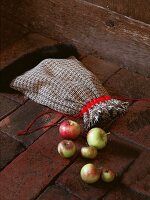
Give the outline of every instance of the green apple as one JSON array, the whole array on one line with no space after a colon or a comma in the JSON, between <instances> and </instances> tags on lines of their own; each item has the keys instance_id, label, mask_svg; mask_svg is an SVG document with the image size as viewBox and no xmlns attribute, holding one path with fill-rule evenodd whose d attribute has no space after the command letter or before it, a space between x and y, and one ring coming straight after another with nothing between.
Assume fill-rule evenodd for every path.
<instances>
[{"instance_id":1,"label":"green apple","mask_svg":"<svg viewBox=\"0 0 150 200\"><path fill-rule=\"evenodd\" d=\"M88 132L87 137L87 142L89 146L92 146L98 149L101 149L105 147L107 143L107 134L103 129L99 128L93 128Z\"/></svg>"},{"instance_id":2,"label":"green apple","mask_svg":"<svg viewBox=\"0 0 150 200\"><path fill-rule=\"evenodd\" d=\"M81 154L84 158L93 159L97 156L97 152L98 153L96 148L91 146L87 146L89 147L82 147L81 150Z\"/></svg>"},{"instance_id":3,"label":"green apple","mask_svg":"<svg viewBox=\"0 0 150 200\"><path fill-rule=\"evenodd\" d=\"M73 156L76 152L76 145L70 140L65 140L61 141L58 145L58 152L61 156L65 158L69 158Z\"/></svg>"},{"instance_id":4,"label":"green apple","mask_svg":"<svg viewBox=\"0 0 150 200\"><path fill-rule=\"evenodd\" d=\"M80 175L82 180L87 183L91 184L96 182L100 179L100 175L101 171L95 167L95 165L91 163L89 163L85 165L81 168Z\"/></svg>"},{"instance_id":5,"label":"green apple","mask_svg":"<svg viewBox=\"0 0 150 200\"><path fill-rule=\"evenodd\" d=\"M112 182L114 180L115 176L115 174L112 170L108 169L103 169L102 172L101 177L104 182Z\"/></svg>"}]
</instances>

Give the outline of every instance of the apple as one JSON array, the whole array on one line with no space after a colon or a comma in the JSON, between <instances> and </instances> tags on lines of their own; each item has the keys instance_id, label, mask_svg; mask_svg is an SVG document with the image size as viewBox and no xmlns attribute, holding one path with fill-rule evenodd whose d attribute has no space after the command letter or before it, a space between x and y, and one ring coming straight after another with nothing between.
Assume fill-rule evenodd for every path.
<instances>
[{"instance_id":1,"label":"apple","mask_svg":"<svg viewBox=\"0 0 150 200\"><path fill-rule=\"evenodd\" d=\"M76 146L73 141L69 140L65 140L61 141L58 145L58 152L61 156L65 158L69 158L73 156L76 152Z\"/></svg>"},{"instance_id":2,"label":"apple","mask_svg":"<svg viewBox=\"0 0 150 200\"><path fill-rule=\"evenodd\" d=\"M81 150L81 155L85 158L93 159L97 156L97 152L98 153L96 148L91 146L87 146L89 147L82 147Z\"/></svg>"},{"instance_id":3,"label":"apple","mask_svg":"<svg viewBox=\"0 0 150 200\"><path fill-rule=\"evenodd\" d=\"M106 133L103 129L99 128L93 128L88 132L87 137L87 142L89 146L92 146L98 149L101 149L105 147L107 143L107 135L110 133Z\"/></svg>"},{"instance_id":4,"label":"apple","mask_svg":"<svg viewBox=\"0 0 150 200\"><path fill-rule=\"evenodd\" d=\"M112 182L114 180L115 176L115 174L112 170L108 169L103 169L102 172L101 177L103 181L108 182Z\"/></svg>"},{"instance_id":5,"label":"apple","mask_svg":"<svg viewBox=\"0 0 150 200\"><path fill-rule=\"evenodd\" d=\"M76 122L72 120L66 120L62 122L59 127L59 132L62 138L67 139L75 139L79 136L81 132L81 128L79 124Z\"/></svg>"},{"instance_id":6,"label":"apple","mask_svg":"<svg viewBox=\"0 0 150 200\"><path fill-rule=\"evenodd\" d=\"M100 178L100 170L96 168L94 164L89 163L85 165L81 168L80 175L82 180L87 183L91 184L97 182Z\"/></svg>"}]
</instances>

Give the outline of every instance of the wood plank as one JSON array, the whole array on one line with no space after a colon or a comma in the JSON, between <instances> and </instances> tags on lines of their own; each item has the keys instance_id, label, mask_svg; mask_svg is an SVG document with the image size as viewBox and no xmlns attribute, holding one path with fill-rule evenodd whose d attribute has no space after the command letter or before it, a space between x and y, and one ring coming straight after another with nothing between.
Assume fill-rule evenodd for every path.
<instances>
[{"instance_id":1,"label":"wood plank","mask_svg":"<svg viewBox=\"0 0 150 200\"><path fill-rule=\"evenodd\" d=\"M8 0L3 2L1 10L9 13L9 16L18 21L26 26L30 27L32 31L40 32L50 37L55 38L61 41L70 41L79 47L83 51L86 53L93 53L97 54L102 58L116 63L129 68L134 71L146 76L150 76L150 58L149 54L150 50L150 26L138 21L133 20L111 11L107 9L90 3L86 1L76 0L70 0L69 5L67 0L62 1L60 0L41 1L37 0L35 5L33 0L29 1L29 0L22 1L18 3L18 1L9 2L9 9L7 5ZM16 11L16 6L18 8Z\"/></svg>"},{"instance_id":2,"label":"wood plank","mask_svg":"<svg viewBox=\"0 0 150 200\"><path fill-rule=\"evenodd\" d=\"M149 24L150 22L150 0L116 0L108 0L110 1L102 0L87 0L85 1L90 2L97 5L102 6L110 10L111 10L115 11L119 13L135 19L145 22Z\"/></svg>"},{"instance_id":3,"label":"wood plank","mask_svg":"<svg viewBox=\"0 0 150 200\"><path fill-rule=\"evenodd\" d=\"M21 38L26 34L28 33L28 32L27 28L23 27L19 24L18 23L14 23L12 20L8 20L7 18L0 16L0 27L1 31L0 36L0 49L1 51L6 48L17 40Z\"/></svg>"},{"instance_id":4,"label":"wood plank","mask_svg":"<svg viewBox=\"0 0 150 200\"><path fill-rule=\"evenodd\" d=\"M35 49L50 45L53 45L57 43L56 41L45 37L40 35L41 34L31 33L33 34L28 34L23 38L19 40L18 40L7 48L4 49L0 54L0 69L2 69L9 64L18 58L27 53L35 50Z\"/></svg>"}]
</instances>

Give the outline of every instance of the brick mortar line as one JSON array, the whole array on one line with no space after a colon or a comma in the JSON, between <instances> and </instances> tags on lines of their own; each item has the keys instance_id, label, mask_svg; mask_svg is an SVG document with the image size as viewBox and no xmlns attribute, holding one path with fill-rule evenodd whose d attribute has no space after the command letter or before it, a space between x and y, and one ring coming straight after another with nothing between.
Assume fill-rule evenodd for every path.
<instances>
[{"instance_id":1,"label":"brick mortar line","mask_svg":"<svg viewBox=\"0 0 150 200\"><path fill-rule=\"evenodd\" d=\"M133 192L138 195L138 194L142 196L143 196L144 200L149 200L148 198L150 198L150 196L146 194L144 194L140 192L138 192L138 191L131 188L132 187L127 187L123 182L122 185L127 188L130 192ZM146 198L147 199L145 199L145 198Z\"/></svg>"},{"instance_id":2,"label":"brick mortar line","mask_svg":"<svg viewBox=\"0 0 150 200\"><path fill-rule=\"evenodd\" d=\"M100 200L105 200L103 198L107 197L107 195L108 195L116 188L121 184L126 187L126 185L125 185L121 182L124 175L132 165L135 161L137 158L136 158L130 162L123 171L122 173L118 178L116 184L115 183L113 187L112 185L112 189L111 187L110 190L105 193L99 200L102 199ZM134 189L133 191L135 192ZM129 187L128 189L130 189Z\"/></svg>"},{"instance_id":3,"label":"brick mortar line","mask_svg":"<svg viewBox=\"0 0 150 200\"><path fill-rule=\"evenodd\" d=\"M6 96L7 99L12 101L19 104L18 105L18 106L11 111L9 112L0 119L0 122L10 115L18 109L23 106L24 106L24 105L28 100L28 99L23 103L21 104L7 97Z\"/></svg>"},{"instance_id":4,"label":"brick mortar line","mask_svg":"<svg viewBox=\"0 0 150 200\"><path fill-rule=\"evenodd\" d=\"M67 189L68 188L62 185L63 184L56 183L55 185L67 192L67 193L72 195L76 197L80 200L84 200L82 198L72 192L71 190Z\"/></svg>"},{"instance_id":5,"label":"brick mortar line","mask_svg":"<svg viewBox=\"0 0 150 200\"><path fill-rule=\"evenodd\" d=\"M114 136L119 138L130 144L134 147L134 150L136 148L140 150L141 151L148 150L149 152L150 148L144 146L144 145L134 142L135 141L127 138L128 137L121 136L114 132L115 131L110 131Z\"/></svg>"},{"instance_id":6,"label":"brick mortar line","mask_svg":"<svg viewBox=\"0 0 150 200\"><path fill-rule=\"evenodd\" d=\"M35 200L39 199L37 198L41 196L39 195L43 195L41 194L45 192L43 191L47 191L46 190L49 186L56 185L57 185L61 188L59 185L59 184L56 183L57 178L68 168L77 160L78 156L79 152L75 157L76 158L73 158L67 166L66 166L61 170L59 170L61 171L57 173L52 179L39 193L34 199ZM66 191L70 194L71 194L69 191L65 190Z\"/></svg>"},{"instance_id":7,"label":"brick mortar line","mask_svg":"<svg viewBox=\"0 0 150 200\"><path fill-rule=\"evenodd\" d=\"M36 141L48 131L49 131L50 128L53 128L51 127L44 132L38 137L29 145L28 146L24 145L24 143L16 138L10 136L7 132L1 131L2 133L7 134L7 136L13 139L21 144L24 149L19 155L18 153L15 157L14 155L13 159L9 162L8 163L4 168L3 167L1 171L5 168L11 163L16 160L16 158L26 151L27 151L29 147L35 143ZM61 119L62 121L62 117L59 121L58 119L58 123Z\"/></svg>"},{"instance_id":8,"label":"brick mortar line","mask_svg":"<svg viewBox=\"0 0 150 200\"><path fill-rule=\"evenodd\" d=\"M19 104L18 106L11 111L9 112L0 119L1 122L3 120L14 112L19 108L23 105L21 105Z\"/></svg>"},{"instance_id":9,"label":"brick mortar line","mask_svg":"<svg viewBox=\"0 0 150 200\"><path fill-rule=\"evenodd\" d=\"M11 138L18 142L22 145L23 145L23 146L26 150L28 147L24 145L21 141L14 137L13 137L6 132L4 131L0 131L4 134L5 134ZM30 145L29 144L29 146L30 146Z\"/></svg>"},{"instance_id":10,"label":"brick mortar line","mask_svg":"<svg viewBox=\"0 0 150 200\"><path fill-rule=\"evenodd\" d=\"M53 125L55 126L50 127L46 130L40 135L38 135L40 136L36 138L32 143L25 147L28 149L28 147L29 147L33 144L41 137L48 131L52 128L57 127L57 125ZM56 122L57 123L58 123L62 120L63 116ZM31 132L31 134L32 134L32 133ZM29 135L30 135L30 134L29 133ZM20 135L20 137L21 137L21 136ZM22 143L22 142L21 141L21 143Z\"/></svg>"},{"instance_id":11,"label":"brick mortar line","mask_svg":"<svg viewBox=\"0 0 150 200\"><path fill-rule=\"evenodd\" d=\"M27 150L26 147L25 147L21 144L23 146L24 150L20 153L16 154L6 165L6 166L3 167L0 171L1 172L14 161L18 158L16 157L18 157L24 152Z\"/></svg>"},{"instance_id":12,"label":"brick mortar line","mask_svg":"<svg viewBox=\"0 0 150 200\"><path fill-rule=\"evenodd\" d=\"M1 95L2 96L6 98L7 98L7 99L19 104L19 105L23 105L30 99L26 99L23 103L19 103L17 100L10 98L12 97L6 96L4 95L7 94L5 95L9 94L11 93L9 93L0 93ZM14 93L13 93L14 95L16 94ZM25 97L24 94L23 96ZM2 70L3 70L3 69L2 68Z\"/></svg>"},{"instance_id":13,"label":"brick mortar line","mask_svg":"<svg viewBox=\"0 0 150 200\"><path fill-rule=\"evenodd\" d=\"M109 79L110 79L120 71L123 69L123 68L119 66L120 68L117 70L106 79L102 84L105 85ZM108 90L108 92L109 92L109 91Z\"/></svg>"},{"instance_id":14,"label":"brick mortar line","mask_svg":"<svg viewBox=\"0 0 150 200\"><path fill-rule=\"evenodd\" d=\"M23 145L23 147L25 147L27 151L28 147L29 147L33 144L42 136L48 131L52 128L58 125L54 125L53 127L50 127L46 130L40 135L38 136L40 137L38 137L29 145L28 146L24 145L24 143L18 139L10 136L7 132L3 131L2 130L3 133L8 135L10 137L17 141ZM15 111L19 108L25 105L24 104L26 104L28 102L28 98L27 101L25 103L21 105L16 109L15 110ZM63 116L56 122L56 123L60 122L62 120ZM11 113L12 115L13 111L8 115L7 114L7 118ZM5 116L4 120L6 118Z\"/></svg>"}]
</instances>

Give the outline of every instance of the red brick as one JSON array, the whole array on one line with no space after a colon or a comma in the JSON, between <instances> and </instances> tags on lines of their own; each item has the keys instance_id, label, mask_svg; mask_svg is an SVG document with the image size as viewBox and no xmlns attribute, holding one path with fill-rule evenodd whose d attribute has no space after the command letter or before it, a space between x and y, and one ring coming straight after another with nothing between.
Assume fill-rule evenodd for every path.
<instances>
[{"instance_id":1,"label":"red brick","mask_svg":"<svg viewBox=\"0 0 150 200\"><path fill-rule=\"evenodd\" d=\"M91 55L88 56L82 59L82 64L83 62L84 66L86 66L88 70L92 71L99 79L102 83L106 81L106 80L120 69L121 68L117 65L108 61L106 61L102 59L95 57Z\"/></svg>"},{"instance_id":2,"label":"red brick","mask_svg":"<svg viewBox=\"0 0 150 200\"><path fill-rule=\"evenodd\" d=\"M150 98L150 79L136 73L130 71L126 69L122 69L119 71L114 75L106 82L105 86L110 94L114 95L127 97L134 98Z\"/></svg>"},{"instance_id":3,"label":"red brick","mask_svg":"<svg viewBox=\"0 0 150 200\"><path fill-rule=\"evenodd\" d=\"M135 192L121 185L121 186L118 187L111 192L105 197L101 200L148 200L149 198L150 197L146 197L146 196Z\"/></svg>"},{"instance_id":4,"label":"red brick","mask_svg":"<svg viewBox=\"0 0 150 200\"><path fill-rule=\"evenodd\" d=\"M147 148L149 148L150 146L150 104L149 102L139 101L140 102L136 102L129 108L127 113L123 117L119 118L113 126L112 125L111 131L120 136L125 137L140 145L142 145Z\"/></svg>"},{"instance_id":5,"label":"red brick","mask_svg":"<svg viewBox=\"0 0 150 200\"><path fill-rule=\"evenodd\" d=\"M0 94L0 119L4 118L6 116L20 106L19 105L19 104L14 101L11 100L5 97Z\"/></svg>"},{"instance_id":6,"label":"red brick","mask_svg":"<svg viewBox=\"0 0 150 200\"><path fill-rule=\"evenodd\" d=\"M57 146L61 139L58 134L58 128L55 127L49 130L30 146L29 145L28 149L21 154L2 171L0 175L0 184L1 198L7 200L24 200L35 199L46 186L53 180L55 176L59 173L70 163L70 159L64 159L58 154L57 150Z\"/></svg>"},{"instance_id":7,"label":"red brick","mask_svg":"<svg viewBox=\"0 0 150 200\"><path fill-rule=\"evenodd\" d=\"M39 198L36 199L38 200L76 200L80 199L76 197L71 194L70 194L61 188L60 188L57 186L52 186L48 188L47 187L46 191L45 191L41 194Z\"/></svg>"},{"instance_id":8,"label":"red brick","mask_svg":"<svg viewBox=\"0 0 150 200\"><path fill-rule=\"evenodd\" d=\"M29 99L21 94L13 94L5 93L1 93L2 96L7 97L7 98L16 102L22 105L23 104Z\"/></svg>"},{"instance_id":9,"label":"red brick","mask_svg":"<svg viewBox=\"0 0 150 200\"><path fill-rule=\"evenodd\" d=\"M6 134L5 134L0 131L0 169L4 168L10 161L24 150L24 149L23 145L14 139L10 137Z\"/></svg>"},{"instance_id":10,"label":"red brick","mask_svg":"<svg viewBox=\"0 0 150 200\"><path fill-rule=\"evenodd\" d=\"M123 181L124 184L131 189L139 193L150 197L150 151L145 151L139 156L131 166L128 171L124 174Z\"/></svg>"},{"instance_id":11,"label":"red brick","mask_svg":"<svg viewBox=\"0 0 150 200\"><path fill-rule=\"evenodd\" d=\"M100 151L98 156L96 160L93 161L80 158L68 168L65 171L56 181L56 183L60 185L62 187L64 187L72 193L80 198L85 200L88 199L95 199L93 200L99 199L109 191L115 185L117 181L120 176L129 165L137 156L140 153L127 143L123 143L125 142L121 140L116 137L110 136L110 138L107 147ZM116 181L114 181L114 183L107 184L100 181L98 183L91 185L89 185L83 182L80 177L80 170L83 165L87 163L92 163L96 163L94 164L98 167L104 167L112 169L117 175ZM87 145L85 140L83 145Z\"/></svg>"},{"instance_id":12,"label":"red brick","mask_svg":"<svg viewBox=\"0 0 150 200\"><path fill-rule=\"evenodd\" d=\"M1 121L0 124L1 130L17 140L21 142L26 146L27 146L33 143L38 137L44 133L46 129L42 129L33 133L29 135L25 135L19 136L17 134L18 131L26 128L32 120L36 118L40 113L49 110L47 107L40 105L32 101L29 101L26 103L18 109L13 113ZM50 122L52 122L54 123L58 121L62 116L62 115L55 112L51 110L51 113L40 118L37 121L34 125L33 128L39 127L40 126L45 125Z\"/></svg>"}]
</instances>

